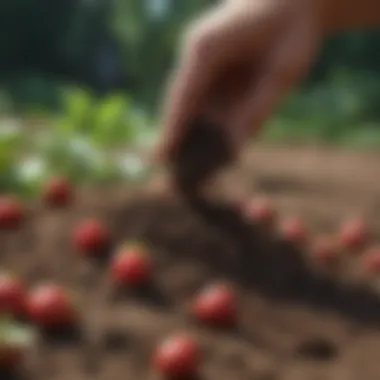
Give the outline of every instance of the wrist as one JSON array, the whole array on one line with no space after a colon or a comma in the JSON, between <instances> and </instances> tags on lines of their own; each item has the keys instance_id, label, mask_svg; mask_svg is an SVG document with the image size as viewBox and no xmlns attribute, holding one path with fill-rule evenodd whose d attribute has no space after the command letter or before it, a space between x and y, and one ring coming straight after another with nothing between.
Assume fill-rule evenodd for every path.
<instances>
[{"instance_id":1,"label":"wrist","mask_svg":"<svg viewBox=\"0 0 380 380\"><path fill-rule=\"evenodd\" d=\"M325 34L329 35L336 34L350 30L371 28L380 26L380 0L316 0L320 11L322 27Z\"/></svg>"}]
</instances>

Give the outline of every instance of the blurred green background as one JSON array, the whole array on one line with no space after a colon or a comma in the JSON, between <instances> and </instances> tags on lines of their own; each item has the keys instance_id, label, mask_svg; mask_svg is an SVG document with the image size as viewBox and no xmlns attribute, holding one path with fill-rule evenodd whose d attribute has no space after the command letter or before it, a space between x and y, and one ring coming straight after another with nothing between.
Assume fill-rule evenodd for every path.
<instances>
[{"instance_id":1,"label":"blurred green background","mask_svg":"<svg viewBox=\"0 0 380 380\"><path fill-rule=\"evenodd\" d=\"M108 183L124 178L132 181L141 181L148 173L135 151L151 145L157 131L155 121L163 86L175 55L178 38L184 25L209 4L208 0L0 0L0 192L16 191L31 195L45 177L61 172L76 180L84 180ZM380 148L380 33L375 31L349 33L328 41L309 78L302 88L287 99L270 122L262 138L264 142L285 143L321 143L369 149Z\"/></svg>"}]
</instances>

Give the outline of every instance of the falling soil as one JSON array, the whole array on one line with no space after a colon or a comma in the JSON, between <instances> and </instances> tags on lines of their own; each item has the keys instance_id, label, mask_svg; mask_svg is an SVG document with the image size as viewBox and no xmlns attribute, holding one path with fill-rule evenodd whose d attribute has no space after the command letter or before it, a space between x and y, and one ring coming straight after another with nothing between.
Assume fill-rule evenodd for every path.
<instances>
[{"instance_id":1,"label":"falling soil","mask_svg":"<svg viewBox=\"0 0 380 380\"><path fill-rule=\"evenodd\" d=\"M173 175L176 186L184 193L188 195L196 195L207 181L211 179L222 169L232 162L233 157L231 144L228 141L223 129L217 124L208 121L204 118L199 118L194 120L192 124L187 130L184 137L173 155L171 162L171 171Z\"/></svg>"}]
</instances>

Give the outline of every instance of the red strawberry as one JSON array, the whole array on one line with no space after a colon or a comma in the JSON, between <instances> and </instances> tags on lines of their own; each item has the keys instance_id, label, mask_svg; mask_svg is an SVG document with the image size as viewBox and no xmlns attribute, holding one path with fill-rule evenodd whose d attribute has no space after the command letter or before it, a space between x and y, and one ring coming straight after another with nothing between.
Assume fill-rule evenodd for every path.
<instances>
[{"instance_id":1,"label":"red strawberry","mask_svg":"<svg viewBox=\"0 0 380 380\"><path fill-rule=\"evenodd\" d=\"M237 302L235 293L231 288L223 284L214 284L202 289L195 298L192 305L192 314L200 321L207 324L221 326L226 326L234 324L237 318Z\"/></svg>"},{"instance_id":2,"label":"red strawberry","mask_svg":"<svg viewBox=\"0 0 380 380\"><path fill-rule=\"evenodd\" d=\"M356 219L352 219L345 222L341 227L338 236L340 243L344 248L351 249L356 249L362 246L365 242L368 236L368 229L365 223L362 219L358 218Z\"/></svg>"},{"instance_id":3,"label":"red strawberry","mask_svg":"<svg viewBox=\"0 0 380 380\"><path fill-rule=\"evenodd\" d=\"M364 266L367 272L371 274L380 274L380 244L379 246L375 246L369 249L366 254L364 260Z\"/></svg>"},{"instance_id":4,"label":"red strawberry","mask_svg":"<svg viewBox=\"0 0 380 380\"><path fill-rule=\"evenodd\" d=\"M14 198L5 196L1 196L0 199L0 228L7 229L11 229L19 227L24 218L24 211L21 203Z\"/></svg>"},{"instance_id":5,"label":"red strawberry","mask_svg":"<svg viewBox=\"0 0 380 380\"><path fill-rule=\"evenodd\" d=\"M56 327L74 324L77 318L76 310L70 298L65 290L56 284L43 284L34 289L28 296L27 301L27 313L31 321L42 327Z\"/></svg>"},{"instance_id":6,"label":"red strawberry","mask_svg":"<svg viewBox=\"0 0 380 380\"><path fill-rule=\"evenodd\" d=\"M26 294L24 287L22 283L18 278L5 273L0 273L0 315L5 314L17 315L21 315L24 311L25 304Z\"/></svg>"},{"instance_id":7,"label":"red strawberry","mask_svg":"<svg viewBox=\"0 0 380 380\"><path fill-rule=\"evenodd\" d=\"M158 372L166 377L181 376L188 376L197 374L200 360L200 348L195 340L186 334L179 334L166 338L157 348L153 360L153 365Z\"/></svg>"},{"instance_id":8,"label":"red strawberry","mask_svg":"<svg viewBox=\"0 0 380 380\"><path fill-rule=\"evenodd\" d=\"M105 226L100 222L96 220L90 219L82 222L76 227L74 231L73 238L74 244L78 251L86 254L91 253L97 252L107 248L110 242L110 236L109 232Z\"/></svg>"},{"instance_id":9,"label":"red strawberry","mask_svg":"<svg viewBox=\"0 0 380 380\"><path fill-rule=\"evenodd\" d=\"M117 284L124 286L138 286L147 283L151 276L151 262L144 249L132 246L129 248L127 247L123 249L115 255L111 264L111 273L114 280Z\"/></svg>"},{"instance_id":10,"label":"red strawberry","mask_svg":"<svg viewBox=\"0 0 380 380\"><path fill-rule=\"evenodd\" d=\"M329 265L335 263L338 257L337 254L337 250L332 239L327 237L323 236L316 239L313 244L312 251L314 258L320 263L324 265Z\"/></svg>"},{"instance_id":11,"label":"red strawberry","mask_svg":"<svg viewBox=\"0 0 380 380\"><path fill-rule=\"evenodd\" d=\"M258 199L253 201L248 207L247 211L248 217L252 218L256 222L267 225L273 225L276 217L276 211L271 203L268 199L262 198L264 199Z\"/></svg>"},{"instance_id":12,"label":"red strawberry","mask_svg":"<svg viewBox=\"0 0 380 380\"><path fill-rule=\"evenodd\" d=\"M308 233L307 228L301 219L295 217L291 217L283 220L281 227L281 233L284 239L297 245L301 245L305 244L308 238Z\"/></svg>"},{"instance_id":13,"label":"red strawberry","mask_svg":"<svg viewBox=\"0 0 380 380\"><path fill-rule=\"evenodd\" d=\"M43 192L43 197L46 202L50 205L59 207L68 205L72 201L73 193L72 186L68 179L64 177L54 177L47 182L44 187Z\"/></svg>"}]
</instances>

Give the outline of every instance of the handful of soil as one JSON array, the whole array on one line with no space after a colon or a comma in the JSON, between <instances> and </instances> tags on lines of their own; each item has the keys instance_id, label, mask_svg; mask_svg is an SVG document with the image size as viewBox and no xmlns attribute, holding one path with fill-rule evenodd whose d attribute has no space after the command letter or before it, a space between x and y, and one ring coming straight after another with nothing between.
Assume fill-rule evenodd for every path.
<instances>
[{"instance_id":1,"label":"handful of soil","mask_svg":"<svg viewBox=\"0 0 380 380\"><path fill-rule=\"evenodd\" d=\"M182 192L188 195L197 195L203 184L218 172L232 162L233 158L232 148L223 129L218 125L203 118L197 118L192 122L172 158L170 168L176 187Z\"/></svg>"}]
</instances>

